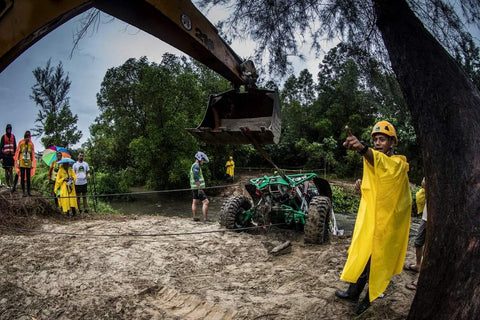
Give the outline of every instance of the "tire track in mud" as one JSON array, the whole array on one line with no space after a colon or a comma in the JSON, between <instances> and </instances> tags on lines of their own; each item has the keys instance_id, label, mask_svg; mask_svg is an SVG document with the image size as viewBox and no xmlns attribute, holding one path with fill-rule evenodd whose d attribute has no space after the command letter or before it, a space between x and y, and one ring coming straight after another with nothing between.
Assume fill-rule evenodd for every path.
<instances>
[{"instance_id":1,"label":"tire track in mud","mask_svg":"<svg viewBox=\"0 0 480 320\"><path fill-rule=\"evenodd\" d=\"M50 234L0 235L0 319L252 319L349 319L352 305L336 300L333 293L337 289L347 286L338 280L346 258L349 239L334 239L327 245L304 245L301 234L283 230L264 234L255 234L231 232L143 238L127 237L109 237L93 238ZM138 217L119 221L100 220L74 221L64 224L46 223L43 228L47 231L105 234L155 234L162 233L218 230L218 224L196 223L188 219L157 217ZM374 303L373 310L382 317L374 316L370 319L399 318L405 317L414 294L403 288L405 283L413 280L413 276L403 274L395 278L386 298ZM268 254L264 242L279 244L288 239L292 241L292 252L286 255L274 256ZM414 259L413 247L409 246L409 260Z\"/></svg>"},{"instance_id":2,"label":"tire track in mud","mask_svg":"<svg viewBox=\"0 0 480 320\"><path fill-rule=\"evenodd\" d=\"M153 301L150 301L150 303L162 309L168 317L177 317L180 319L210 319L214 320L219 319L234 319L237 313L234 309L221 306L220 304L209 301L205 301L191 295L181 293L174 289L171 288L163 287L156 295Z\"/></svg>"}]
</instances>

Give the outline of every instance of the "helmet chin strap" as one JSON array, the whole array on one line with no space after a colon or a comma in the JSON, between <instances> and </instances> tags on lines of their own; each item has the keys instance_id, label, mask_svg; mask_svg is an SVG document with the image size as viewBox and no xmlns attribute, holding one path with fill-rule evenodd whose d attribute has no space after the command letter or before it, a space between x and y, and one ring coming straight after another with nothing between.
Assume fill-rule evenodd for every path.
<instances>
[{"instance_id":1,"label":"helmet chin strap","mask_svg":"<svg viewBox=\"0 0 480 320\"><path fill-rule=\"evenodd\" d=\"M391 156L394 154L394 149L392 145L393 143L393 139L391 138L389 139L390 143L390 146L386 153L386 155L390 157Z\"/></svg>"}]
</instances>

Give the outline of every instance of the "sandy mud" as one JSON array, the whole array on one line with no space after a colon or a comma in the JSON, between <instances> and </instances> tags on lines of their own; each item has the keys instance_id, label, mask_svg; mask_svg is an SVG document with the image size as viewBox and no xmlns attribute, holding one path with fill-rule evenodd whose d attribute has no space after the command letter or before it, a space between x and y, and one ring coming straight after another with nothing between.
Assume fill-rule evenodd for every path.
<instances>
[{"instance_id":1,"label":"sandy mud","mask_svg":"<svg viewBox=\"0 0 480 320\"><path fill-rule=\"evenodd\" d=\"M334 290L348 286L339 280L351 238L335 238L327 245L304 245L302 234L283 230L272 230L253 233L219 232L220 226L215 222L204 224L185 218L140 216L136 217L112 217L69 220L48 219L38 228L46 233L16 234L7 232L0 235L0 319L346 319L355 318L351 312L353 305L335 298ZM415 279L415 275L405 272L394 277L383 298L375 300L372 307L359 319L404 319L407 315L414 293L406 289L405 284ZM287 239L291 241L291 252L276 256L269 254L268 248L284 243ZM414 251L410 244L406 261L414 261Z\"/></svg>"}]
</instances>

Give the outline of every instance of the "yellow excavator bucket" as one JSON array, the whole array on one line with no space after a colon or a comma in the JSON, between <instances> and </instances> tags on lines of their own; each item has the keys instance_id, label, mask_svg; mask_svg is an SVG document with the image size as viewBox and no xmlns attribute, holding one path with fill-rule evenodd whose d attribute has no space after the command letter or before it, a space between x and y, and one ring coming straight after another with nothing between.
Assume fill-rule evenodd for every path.
<instances>
[{"instance_id":1,"label":"yellow excavator bucket","mask_svg":"<svg viewBox=\"0 0 480 320\"><path fill-rule=\"evenodd\" d=\"M186 130L199 139L209 144L251 144L253 140L260 144L278 144L281 130L280 104L277 90L255 89L251 89L244 92L236 90L231 90L218 94L211 95L205 115L200 125L196 128L187 128Z\"/></svg>"},{"instance_id":2,"label":"yellow excavator bucket","mask_svg":"<svg viewBox=\"0 0 480 320\"><path fill-rule=\"evenodd\" d=\"M231 90L218 94L211 95L209 103L201 124L196 128L188 128L187 131L200 140L210 144L251 144L253 140L260 144L275 144L279 142L280 138L281 125L280 112L280 100L278 96L278 91L274 90L258 89L252 89L242 92L235 90Z\"/></svg>"}]
</instances>

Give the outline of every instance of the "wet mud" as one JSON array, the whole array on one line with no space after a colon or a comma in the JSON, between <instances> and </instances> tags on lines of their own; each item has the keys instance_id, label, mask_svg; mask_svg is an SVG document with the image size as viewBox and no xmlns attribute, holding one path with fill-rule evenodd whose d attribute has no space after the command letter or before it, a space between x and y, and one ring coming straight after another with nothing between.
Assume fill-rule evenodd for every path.
<instances>
[{"instance_id":1,"label":"wet mud","mask_svg":"<svg viewBox=\"0 0 480 320\"><path fill-rule=\"evenodd\" d=\"M353 304L339 300L333 295L336 289L345 289L348 285L338 280L347 255L350 237L334 238L327 245L304 245L302 233L282 230L264 230L256 233L218 232L221 226L214 222L206 224L179 217L143 216L84 219L64 221L46 220L39 228L46 233L16 234L3 233L0 238L0 319L346 319L355 318L352 312ZM405 284L415 279L415 275L405 272L394 277L383 298L374 301L372 307L359 319L405 319L415 292L405 289ZM291 241L291 252L281 255L270 255L267 246L283 244L287 240ZM414 261L414 251L410 244L406 261Z\"/></svg>"}]
</instances>

